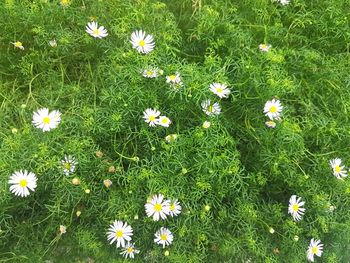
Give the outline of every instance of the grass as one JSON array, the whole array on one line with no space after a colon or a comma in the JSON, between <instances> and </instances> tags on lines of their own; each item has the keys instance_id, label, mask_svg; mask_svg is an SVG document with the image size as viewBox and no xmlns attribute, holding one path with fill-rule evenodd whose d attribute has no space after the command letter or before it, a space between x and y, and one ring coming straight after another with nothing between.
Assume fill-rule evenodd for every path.
<instances>
[{"instance_id":1,"label":"grass","mask_svg":"<svg viewBox=\"0 0 350 263\"><path fill-rule=\"evenodd\" d=\"M125 262L114 245L109 245L106 238L107 227L115 220L127 221L134 229L133 241L141 253L135 256L134 262L293 262L305 262L307 249L311 238L320 239L324 245L324 253L315 262L348 262L350 257L350 179L339 180L334 176L328 162L337 156L349 167L350 122L349 61L350 30L349 3L344 0L293 0L286 7L268 0L254 1L201 0L157 1L106 0L94 1L73 0L66 8L57 1L7 0L0 4L1 23L0 54L0 262L120 262ZM146 216L144 206L148 197L159 193L179 200L183 209L180 216L157 222ZM26 198L15 197L9 190L8 179L13 172L24 168L35 173L39 179L36 191ZM62 120L57 129L44 133L32 125L32 113L43 107L62 112ZM156 49L147 55L138 54L128 40L135 29L142 29L155 37ZM274 129L266 128L263 110L265 102L278 97L284 106L281 123ZM151 128L142 120L142 112L148 108L156 108L173 121L170 127ZM306 213L300 222L294 222L288 213L288 200L292 194L300 195L305 202ZM163 225L174 233L174 242L164 249L153 242L154 234ZM85 32L85 27L93 19L108 30L109 36L103 39L94 39ZM65 176L59 163L65 154L73 155L79 163L73 176ZM210 118L201 110L201 102L207 99L221 103L222 114ZM226 83L232 92L228 99L220 99L208 90L212 82ZM165 81L165 76L180 72L185 86L175 93ZM144 78L141 73L148 66L159 66L165 74L154 79ZM259 52L258 45L262 43L271 43L272 49L268 53ZM168 134L177 134L178 138L170 144L164 140ZM15 49L11 42L21 41L26 49ZM103 186L105 178L114 182L109 189ZM67 233L59 235L59 225L67 226ZM72 185L72 178L79 178L81 185ZM57 39L57 47L53 48L47 42ZM204 120L212 124L207 130L202 127Z\"/></svg>"}]
</instances>

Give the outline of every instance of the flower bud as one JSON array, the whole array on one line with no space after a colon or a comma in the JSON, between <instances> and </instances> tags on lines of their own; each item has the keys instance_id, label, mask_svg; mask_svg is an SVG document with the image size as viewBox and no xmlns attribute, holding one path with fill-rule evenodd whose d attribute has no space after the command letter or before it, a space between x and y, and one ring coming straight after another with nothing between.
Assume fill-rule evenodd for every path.
<instances>
[{"instance_id":1,"label":"flower bud","mask_svg":"<svg viewBox=\"0 0 350 263\"><path fill-rule=\"evenodd\" d=\"M112 185L112 181L108 179L107 179L103 181L104 186L108 188Z\"/></svg>"},{"instance_id":2,"label":"flower bud","mask_svg":"<svg viewBox=\"0 0 350 263\"><path fill-rule=\"evenodd\" d=\"M72 184L75 185L80 185L81 182L80 179L75 177L75 178L72 179Z\"/></svg>"}]
</instances>

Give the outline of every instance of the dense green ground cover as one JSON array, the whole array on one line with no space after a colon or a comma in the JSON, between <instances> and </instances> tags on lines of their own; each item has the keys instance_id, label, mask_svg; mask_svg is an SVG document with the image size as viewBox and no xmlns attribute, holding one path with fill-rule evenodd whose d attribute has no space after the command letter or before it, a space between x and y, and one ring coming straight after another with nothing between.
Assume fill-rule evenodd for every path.
<instances>
[{"instance_id":1,"label":"dense green ground cover","mask_svg":"<svg viewBox=\"0 0 350 263\"><path fill-rule=\"evenodd\" d=\"M107 242L106 231L114 219L128 222L134 229L133 241L140 251L133 262L306 262L306 252L311 238L320 239L324 245L324 253L315 262L350 262L350 179L339 180L333 174L329 161L337 157L342 159L345 166L350 166L350 77L349 73L350 61L350 3L345 0L293 0L286 6L271 1L189 0L164 1L142 0L74 0L66 8L56 1L4 0L0 8L0 187L0 262L92 262L125 262L118 249ZM146 216L144 206L148 197L160 193L179 200L183 210L179 216L156 222ZM9 191L8 180L12 173L22 169L30 170L38 176L38 187L26 198L17 197ZM56 129L44 133L32 125L33 112L41 108L60 110L62 121ZM153 35L157 47L147 55L139 54L129 42L131 32L140 28ZM277 97L283 105L282 121L273 129L266 127L263 110L265 102ZM170 127L148 127L141 115L146 108L157 108L172 120ZM303 198L306 211L301 221L295 222L288 213L288 200L294 194ZM174 242L164 249L153 242L154 234L163 225L174 233ZM108 30L108 37L95 40L84 31L90 20L96 20ZM201 110L201 102L207 99L221 103L222 114L210 118ZM79 163L74 174L65 176L60 163L65 154L73 155ZM227 83L232 95L221 100L208 90L212 82ZM171 89L164 78L178 71L185 86L178 91ZM165 75L152 79L144 78L141 73L148 65L161 67ZM262 43L272 44L270 52L260 52L258 46ZM163 138L171 133L179 137L170 144ZM11 42L23 42L24 50L16 49ZM106 178L114 182L109 189L102 184ZM60 224L68 227L65 234L58 233ZM47 42L57 39L57 47L51 47ZM204 120L212 124L207 130L202 127ZM81 185L72 184L72 178L79 178Z\"/></svg>"}]
</instances>

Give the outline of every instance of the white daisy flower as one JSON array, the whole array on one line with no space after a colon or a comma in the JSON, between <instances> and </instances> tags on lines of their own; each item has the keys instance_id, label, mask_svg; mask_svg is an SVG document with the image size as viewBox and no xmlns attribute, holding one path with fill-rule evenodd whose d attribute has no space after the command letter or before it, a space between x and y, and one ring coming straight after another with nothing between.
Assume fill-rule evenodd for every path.
<instances>
[{"instance_id":1,"label":"white daisy flower","mask_svg":"<svg viewBox=\"0 0 350 263\"><path fill-rule=\"evenodd\" d=\"M122 248L122 252L119 254L122 255L126 258L131 257L129 258L134 258L134 254L138 254L140 251L135 248L133 243L128 242L125 247Z\"/></svg>"},{"instance_id":2,"label":"white daisy flower","mask_svg":"<svg viewBox=\"0 0 350 263\"><path fill-rule=\"evenodd\" d=\"M155 45L154 40L152 35L147 35L146 37L146 33L144 31L140 30L138 31L134 31L131 36L131 40L130 41L133 46L133 48L137 49L140 53L146 54L150 52L154 49Z\"/></svg>"},{"instance_id":3,"label":"white daisy flower","mask_svg":"<svg viewBox=\"0 0 350 263\"><path fill-rule=\"evenodd\" d=\"M70 155L65 155L63 160L61 160L61 164L64 172L66 176L68 176L72 173L74 173L76 166L78 163L74 157Z\"/></svg>"},{"instance_id":4,"label":"white daisy flower","mask_svg":"<svg viewBox=\"0 0 350 263\"><path fill-rule=\"evenodd\" d=\"M162 227L155 233L155 237L154 242L163 246L163 248L164 248L172 243L173 239L173 235L169 229Z\"/></svg>"},{"instance_id":5,"label":"white daisy flower","mask_svg":"<svg viewBox=\"0 0 350 263\"><path fill-rule=\"evenodd\" d=\"M334 176L341 180L346 177L347 177L347 171L345 170L345 166L341 166L341 164L342 160L340 158L337 158L330 160L330 164L333 170L333 172Z\"/></svg>"},{"instance_id":6,"label":"white daisy flower","mask_svg":"<svg viewBox=\"0 0 350 263\"><path fill-rule=\"evenodd\" d=\"M268 52L272 46L269 44L259 44L259 50L262 52Z\"/></svg>"},{"instance_id":7,"label":"white daisy flower","mask_svg":"<svg viewBox=\"0 0 350 263\"><path fill-rule=\"evenodd\" d=\"M166 76L166 83L173 84L177 84L182 83L181 76L180 78L180 73L176 72L176 73L172 75Z\"/></svg>"},{"instance_id":8,"label":"white daisy flower","mask_svg":"<svg viewBox=\"0 0 350 263\"><path fill-rule=\"evenodd\" d=\"M219 97L222 98L227 98L229 95L231 91L229 90L225 84L217 83L214 83L210 84L210 91L211 91Z\"/></svg>"},{"instance_id":9,"label":"white daisy flower","mask_svg":"<svg viewBox=\"0 0 350 263\"><path fill-rule=\"evenodd\" d=\"M210 100L206 100L201 103L202 109L207 115L211 116L220 114L221 110L220 104L216 102L212 104Z\"/></svg>"},{"instance_id":10,"label":"white daisy flower","mask_svg":"<svg viewBox=\"0 0 350 263\"><path fill-rule=\"evenodd\" d=\"M153 127L156 126L157 122L157 118L160 114L160 112L158 110L149 108L143 112L143 117L145 120L145 122L149 124L149 126Z\"/></svg>"},{"instance_id":11,"label":"white daisy flower","mask_svg":"<svg viewBox=\"0 0 350 263\"><path fill-rule=\"evenodd\" d=\"M298 197L296 195L292 195L289 201L289 204L288 213L291 214L294 220L297 221L301 220L303 213L304 215L305 210L306 209L302 207L305 203L306 202L301 202L301 197L296 198Z\"/></svg>"},{"instance_id":12,"label":"white daisy flower","mask_svg":"<svg viewBox=\"0 0 350 263\"><path fill-rule=\"evenodd\" d=\"M159 68L157 67L155 68L149 68L144 70L143 72L143 76L146 78L154 78L158 77L159 73L160 75L159 70Z\"/></svg>"},{"instance_id":13,"label":"white daisy flower","mask_svg":"<svg viewBox=\"0 0 350 263\"><path fill-rule=\"evenodd\" d=\"M151 68L147 69L146 68L143 72L143 76L146 78L155 78L159 75L157 75L157 71Z\"/></svg>"},{"instance_id":14,"label":"white daisy flower","mask_svg":"<svg viewBox=\"0 0 350 263\"><path fill-rule=\"evenodd\" d=\"M270 121L266 121L265 124L267 127L271 128L275 128L276 126L276 122L275 122L271 120Z\"/></svg>"},{"instance_id":15,"label":"white daisy flower","mask_svg":"<svg viewBox=\"0 0 350 263\"><path fill-rule=\"evenodd\" d=\"M113 223L109 228L107 234L107 240L110 241L110 245L111 244L117 240L117 245L116 243L117 248L121 247L125 247L125 241L131 241L131 236L133 235L133 231L132 227L125 222L115 220Z\"/></svg>"},{"instance_id":16,"label":"white daisy flower","mask_svg":"<svg viewBox=\"0 0 350 263\"><path fill-rule=\"evenodd\" d=\"M177 216L181 213L182 207L181 207L179 202L178 202L176 198L175 200L169 200L169 215L173 217L176 216Z\"/></svg>"},{"instance_id":17,"label":"white daisy flower","mask_svg":"<svg viewBox=\"0 0 350 263\"><path fill-rule=\"evenodd\" d=\"M280 114L282 111L283 107L280 102L279 100L273 99L271 100L273 101L268 101L265 103L264 110L265 115L269 117L270 120L278 119L280 118Z\"/></svg>"},{"instance_id":18,"label":"white daisy flower","mask_svg":"<svg viewBox=\"0 0 350 263\"><path fill-rule=\"evenodd\" d=\"M168 143L170 143L176 140L178 136L177 134L170 134L166 136L165 139Z\"/></svg>"},{"instance_id":19,"label":"white daisy flower","mask_svg":"<svg viewBox=\"0 0 350 263\"><path fill-rule=\"evenodd\" d=\"M170 123L171 125L171 121L168 117L164 116L160 116L156 121L156 124L160 125L164 127L169 127Z\"/></svg>"},{"instance_id":20,"label":"white daisy flower","mask_svg":"<svg viewBox=\"0 0 350 263\"><path fill-rule=\"evenodd\" d=\"M169 204L169 200L163 200L164 196L161 194L157 195L152 195L154 196L150 199L146 202L145 207L146 213L148 217L152 217L153 215L153 220L155 221L159 221L160 217L162 219L166 219L167 215L169 215L170 211Z\"/></svg>"},{"instance_id":21,"label":"white daisy flower","mask_svg":"<svg viewBox=\"0 0 350 263\"><path fill-rule=\"evenodd\" d=\"M31 194L28 189L29 189L34 192L36 187L37 187L37 178L35 174L26 170L22 171L22 170L18 171L15 171L10 177L8 182L11 186L10 187L10 192L14 193L17 196L25 197Z\"/></svg>"},{"instance_id":22,"label":"white daisy flower","mask_svg":"<svg viewBox=\"0 0 350 263\"><path fill-rule=\"evenodd\" d=\"M102 26L98 27L98 23L94 21L91 22L90 21L86 27L86 32L92 36L92 37L101 39L107 36L108 36L107 30Z\"/></svg>"},{"instance_id":23,"label":"white daisy flower","mask_svg":"<svg viewBox=\"0 0 350 263\"><path fill-rule=\"evenodd\" d=\"M277 0L280 4L284 5L288 5L290 2L290 0Z\"/></svg>"},{"instance_id":24,"label":"white daisy flower","mask_svg":"<svg viewBox=\"0 0 350 263\"><path fill-rule=\"evenodd\" d=\"M56 128L60 122L61 118L60 119L61 114L59 111L55 110L49 113L49 111L47 108L43 108L33 113L33 119L32 123L33 123L35 127L43 130L43 132L49 131L52 129Z\"/></svg>"},{"instance_id":25,"label":"white daisy flower","mask_svg":"<svg viewBox=\"0 0 350 263\"><path fill-rule=\"evenodd\" d=\"M180 73L177 72L173 75L166 76L166 82L170 84L170 86L176 90L176 91L180 89L182 86L183 88L183 83L180 76Z\"/></svg>"},{"instance_id":26,"label":"white daisy flower","mask_svg":"<svg viewBox=\"0 0 350 263\"><path fill-rule=\"evenodd\" d=\"M24 46L23 46L22 42L18 41L11 43L13 44L15 48L20 48L18 49L24 50Z\"/></svg>"},{"instance_id":27,"label":"white daisy flower","mask_svg":"<svg viewBox=\"0 0 350 263\"><path fill-rule=\"evenodd\" d=\"M321 257L321 256L323 252L323 245L320 240L315 239L315 240L312 238L309 245L307 252L307 259L312 262L314 262L314 255Z\"/></svg>"}]
</instances>

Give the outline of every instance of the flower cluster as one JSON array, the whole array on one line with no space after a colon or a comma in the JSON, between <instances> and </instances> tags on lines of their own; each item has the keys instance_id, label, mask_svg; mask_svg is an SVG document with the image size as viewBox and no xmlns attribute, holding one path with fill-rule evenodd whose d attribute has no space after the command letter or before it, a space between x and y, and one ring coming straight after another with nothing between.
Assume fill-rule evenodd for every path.
<instances>
[{"instance_id":1,"label":"flower cluster","mask_svg":"<svg viewBox=\"0 0 350 263\"><path fill-rule=\"evenodd\" d=\"M175 90L177 90L184 86L184 84L183 83L179 72L176 72L176 73L172 75L166 76L166 84L167 82L170 86L171 87Z\"/></svg>"},{"instance_id":2,"label":"flower cluster","mask_svg":"<svg viewBox=\"0 0 350 263\"><path fill-rule=\"evenodd\" d=\"M132 227L125 222L117 220L110 225L110 226L107 233L107 239L110 243L111 244L115 242L116 240L116 246L117 248L121 247L123 252L119 253L124 256L126 258L131 257L129 258L134 258L134 254L138 254L140 252L135 247L133 243L129 242L132 240L133 231Z\"/></svg>"},{"instance_id":3,"label":"flower cluster","mask_svg":"<svg viewBox=\"0 0 350 263\"><path fill-rule=\"evenodd\" d=\"M153 217L154 222L155 221L159 221L161 219L166 219L168 215L173 216L171 217L178 216L181 212L181 208L180 203L176 200L165 200L163 194L158 194L160 195L155 195L150 198L145 205L145 207L146 213L148 217Z\"/></svg>"},{"instance_id":4,"label":"flower cluster","mask_svg":"<svg viewBox=\"0 0 350 263\"><path fill-rule=\"evenodd\" d=\"M107 232L107 239L111 244L116 242L116 248L123 248L120 254L127 258L134 258L134 254L137 254L141 251L137 250L132 242L133 230L131 226L127 223L122 221L116 220L110 226ZM154 195L151 200L145 204L145 207L147 216L153 216L154 221L158 221L160 218L165 219L167 215L174 216L178 216L181 212L181 206L177 200L164 200L164 196L160 194L161 195ZM163 246L163 248L171 244L173 240L173 235L171 231L167 228L161 227L155 234L154 242Z\"/></svg>"},{"instance_id":5,"label":"flower cluster","mask_svg":"<svg viewBox=\"0 0 350 263\"><path fill-rule=\"evenodd\" d=\"M170 123L171 125L171 121L168 117L164 116L160 116L161 112L155 109L147 108L143 113L143 117L146 123L148 123L150 127L154 127L157 125L159 125L165 127L169 127Z\"/></svg>"},{"instance_id":6,"label":"flower cluster","mask_svg":"<svg viewBox=\"0 0 350 263\"><path fill-rule=\"evenodd\" d=\"M140 252L132 242L133 230L131 226L126 222L115 220L109 227L107 233L107 239L110 244L116 243L116 247L121 249L120 254L126 258L132 258ZM182 212L182 208L177 199L167 199L161 194L150 197L144 206L147 217L151 218L155 221L165 220L169 217L176 217ZM38 179L34 173L26 170L15 171L9 178L10 192L17 196L26 197L30 195L30 191L34 192L37 186ZM61 121L61 111L55 110L50 112L48 108L42 108L34 112L32 122L35 127L42 130L43 132L47 132L57 128ZM131 35L130 41L133 49L142 54L147 54L153 51L155 47L155 43L152 35L147 34L142 30L136 30ZM283 107L279 99L274 98L265 103L263 111L268 120L264 123L271 128L276 128L276 121L281 121ZM154 108L147 108L143 113L143 120L151 127L160 126L169 127L172 122L167 116L161 115L160 111ZM292 195L289 200L288 212L294 221L301 221L306 212L305 203L302 198L296 195ZM173 233L167 228L161 227L154 235L154 242L160 245L164 248L172 243L174 238ZM93 21L88 23L85 29L88 34L96 39L101 39L108 36L108 30L102 26L99 26L97 22ZM229 98L231 91L225 83L214 82L209 85L209 91L221 99ZM221 114L221 107L219 103L207 98L200 105L204 113L209 116L215 116ZM320 240L312 238L307 251L307 259L313 262L315 255L319 257L323 254L323 245ZM67 176L74 173L78 164L76 158L70 155L65 155L60 164L63 172ZM347 175L347 169L342 164L342 159L336 158L329 161L334 176L338 179L343 180ZM176 90L184 86L180 73L176 71L175 73L166 77L166 83ZM145 67L142 73L143 77L150 79L163 75L163 71L157 67ZM258 49L262 52L267 52L273 47L269 44L260 44ZM165 140L170 143L174 141L179 137L176 133L165 136ZM24 47L21 42L17 41L13 43L14 47L24 51ZM111 187L112 181L107 179L102 182L107 188ZM202 127L208 129L211 125L210 121L205 121ZM51 47L56 47L57 43L55 39L48 42ZM60 234L66 233L66 226L60 225ZM75 177L72 181L74 185L79 185L81 181ZM289 4L289 0L277 0L283 5ZM68 6L71 2L62 0L61 5ZM269 231L271 234L276 233L274 229L270 227ZM205 206L206 211L210 210L210 206ZM89 188L84 191L89 194ZM296 235L295 240L300 239Z\"/></svg>"},{"instance_id":7,"label":"flower cluster","mask_svg":"<svg viewBox=\"0 0 350 263\"><path fill-rule=\"evenodd\" d=\"M160 194L158 195L154 195L146 201L145 207L146 213L148 217L152 217L154 221L159 221L160 219L165 220L169 216L174 217L180 214L182 209L177 199L174 200L164 199L164 195ZM167 228L161 227L155 234L154 242L163 246L163 248L171 244L173 240L173 235L171 231Z\"/></svg>"},{"instance_id":8,"label":"flower cluster","mask_svg":"<svg viewBox=\"0 0 350 263\"><path fill-rule=\"evenodd\" d=\"M290 198L289 202L288 213L292 215L293 220L298 221L300 221L305 212L305 208L303 207L305 203L304 201L301 201L301 197L297 197L296 195L292 195ZM312 238L308 249L307 252L307 259L312 262L314 262L314 255L318 256L319 257L322 255L323 251L323 245L320 240L315 240Z\"/></svg>"},{"instance_id":9,"label":"flower cluster","mask_svg":"<svg viewBox=\"0 0 350 263\"><path fill-rule=\"evenodd\" d=\"M163 70L162 70L157 67L147 67L147 68L143 70L142 75L146 78L155 78L159 76L159 75L163 75Z\"/></svg>"}]
</instances>

